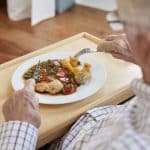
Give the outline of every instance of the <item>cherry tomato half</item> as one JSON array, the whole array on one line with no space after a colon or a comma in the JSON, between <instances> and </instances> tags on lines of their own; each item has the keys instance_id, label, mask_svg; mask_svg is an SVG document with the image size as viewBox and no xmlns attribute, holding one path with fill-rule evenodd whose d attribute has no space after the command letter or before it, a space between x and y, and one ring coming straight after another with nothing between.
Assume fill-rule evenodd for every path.
<instances>
[{"instance_id":1,"label":"cherry tomato half","mask_svg":"<svg viewBox=\"0 0 150 150\"><path fill-rule=\"evenodd\" d=\"M46 72L47 74L46 69L40 69L39 72L41 74L46 74Z\"/></svg>"},{"instance_id":2,"label":"cherry tomato half","mask_svg":"<svg viewBox=\"0 0 150 150\"><path fill-rule=\"evenodd\" d=\"M65 75L64 71L61 69L59 69L56 74L57 77L64 77Z\"/></svg>"},{"instance_id":3,"label":"cherry tomato half","mask_svg":"<svg viewBox=\"0 0 150 150\"><path fill-rule=\"evenodd\" d=\"M64 94L66 95L74 93L76 90L76 86L72 84L67 84L64 86L63 93Z\"/></svg>"},{"instance_id":4,"label":"cherry tomato half","mask_svg":"<svg viewBox=\"0 0 150 150\"><path fill-rule=\"evenodd\" d=\"M42 81L44 81L49 82L54 80L52 77L48 76L43 76L41 80Z\"/></svg>"}]
</instances>

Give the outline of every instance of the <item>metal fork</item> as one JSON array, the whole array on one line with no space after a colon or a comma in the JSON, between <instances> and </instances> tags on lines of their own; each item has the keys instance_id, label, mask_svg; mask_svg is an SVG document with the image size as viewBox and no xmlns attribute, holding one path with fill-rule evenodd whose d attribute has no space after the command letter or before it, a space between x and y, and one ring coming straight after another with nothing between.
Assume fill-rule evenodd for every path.
<instances>
[{"instance_id":1,"label":"metal fork","mask_svg":"<svg viewBox=\"0 0 150 150\"><path fill-rule=\"evenodd\" d=\"M78 57L86 53L89 53L96 52L96 51L90 48L85 48L81 50L74 55L74 57Z\"/></svg>"},{"instance_id":2,"label":"metal fork","mask_svg":"<svg viewBox=\"0 0 150 150\"><path fill-rule=\"evenodd\" d=\"M37 77L40 64L40 60L39 60L37 65L36 63L36 67L32 78L35 79L37 78L35 77Z\"/></svg>"}]
</instances>

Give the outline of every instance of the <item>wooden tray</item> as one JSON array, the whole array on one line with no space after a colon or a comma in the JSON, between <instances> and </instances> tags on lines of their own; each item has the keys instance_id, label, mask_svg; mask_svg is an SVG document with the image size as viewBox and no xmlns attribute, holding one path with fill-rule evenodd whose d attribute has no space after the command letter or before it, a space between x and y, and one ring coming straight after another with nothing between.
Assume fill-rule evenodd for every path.
<instances>
[{"instance_id":1,"label":"wooden tray","mask_svg":"<svg viewBox=\"0 0 150 150\"><path fill-rule=\"evenodd\" d=\"M132 96L133 94L129 87L129 85L132 79L140 76L139 68L135 65L112 58L112 56L108 54L102 53L96 53L98 54L93 54L101 64L105 67L108 74L107 80L102 90L99 91L95 94L89 97L82 101L75 103L63 105L40 105L40 111L42 119L42 124L40 128L39 133L38 148L58 137L64 134L68 129L76 120L79 116L89 109L100 106L113 104L117 104ZM30 58L51 51L64 51L79 50L86 47L96 48L98 44L102 43L104 41L97 38L87 33L81 33L57 43L36 51L8 62L0 65L0 77L1 81L0 92L0 123L4 122L4 118L2 112L2 105L6 98L7 98L12 94L13 90L11 84L11 78L14 71L21 63Z\"/></svg>"}]
</instances>

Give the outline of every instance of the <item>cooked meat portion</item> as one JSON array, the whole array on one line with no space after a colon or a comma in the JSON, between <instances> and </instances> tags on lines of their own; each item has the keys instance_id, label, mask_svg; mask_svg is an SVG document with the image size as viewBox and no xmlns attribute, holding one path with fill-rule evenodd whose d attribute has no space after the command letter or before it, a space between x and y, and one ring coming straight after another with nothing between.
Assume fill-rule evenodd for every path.
<instances>
[{"instance_id":1,"label":"cooked meat portion","mask_svg":"<svg viewBox=\"0 0 150 150\"><path fill-rule=\"evenodd\" d=\"M48 87L48 83L46 82L40 82L42 83L37 83L35 87L35 89L37 92L41 92L42 93L47 92Z\"/></svg>"},{"instance_id":2,"label":"cooked meat portion","mask_svg":"<svg viewBox=\"0 0 150 150\"><path fill-rule=\"evenodd\" d=\"M60 92L62 90L63 86L63 84L58 80L56 79L50 82L45 82L37 83L35 87L35 90L38 92L42 92L40 93L46 92L52 94L56 94Z\"/></svg>"}]
</instances>

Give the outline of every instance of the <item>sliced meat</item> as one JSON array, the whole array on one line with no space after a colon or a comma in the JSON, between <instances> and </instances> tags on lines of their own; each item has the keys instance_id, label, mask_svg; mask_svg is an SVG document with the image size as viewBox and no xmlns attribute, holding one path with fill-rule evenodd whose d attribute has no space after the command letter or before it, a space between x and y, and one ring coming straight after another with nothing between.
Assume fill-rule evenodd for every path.
<instances>
[{"instance_id":1,"label":"sliced meat","mask_svg":"<svg viewBox=\"0 0 150 150\"><path fill-rule=\"evenodd\" d=\"M37 92L42 92L40 93L46 92L54 95L55 94L59 93L59 91L60 93L63 88L63 84L58 80L56 79L50 82L45 82L37 83L35 88Z\"/></svg>"},{"instance_id":2,"label":"sliced meat","mask_svg":"<svg viewBox=\"0 0 150 150\"><path fill-rule=\"evenodd\" d=\"M38 92L43 93L47 91L48 87L48 83L46 82L40 82L42 83L37 83L35 87L35 90Z\"/></svg>"}]
</instances>

